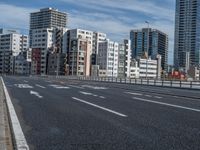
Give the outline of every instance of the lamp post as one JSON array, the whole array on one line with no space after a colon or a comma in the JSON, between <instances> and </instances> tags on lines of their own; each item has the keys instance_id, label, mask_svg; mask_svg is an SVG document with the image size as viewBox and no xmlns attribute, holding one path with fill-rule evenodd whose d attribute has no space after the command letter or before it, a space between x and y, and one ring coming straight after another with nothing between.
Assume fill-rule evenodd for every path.
<instances>
[{"instance_id":1,"label":"lamp post","mask_svg":"<svg viewBox=\"0 0 200 150\"><path fill-rule=\"evenodd\" d=\"M147 21L144 22L147 24L147 30L148 28L147 35L147 52L146 65L146 79L147 79L148 65L149 51L149 24L151 24Z\"/></svg>"}]
</instances>

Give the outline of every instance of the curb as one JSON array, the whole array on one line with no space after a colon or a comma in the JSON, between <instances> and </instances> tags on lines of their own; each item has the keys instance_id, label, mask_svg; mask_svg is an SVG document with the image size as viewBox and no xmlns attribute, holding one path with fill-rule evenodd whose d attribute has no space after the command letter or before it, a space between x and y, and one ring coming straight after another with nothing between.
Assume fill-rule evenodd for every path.
<instances>
[{"instance_id":1,"label":"curb","mask_svg":"<svg viewBox=\"0 0 200 150\"><path fill-rule=\"evenodd\" d=\"M8 109L9 119L11 120L9 120L11 125L12 135L13 133L14 146L16 150L29 150L29 147L26 140L21 127L13 105L11 99L9 95L6 87L2 77L1 76L1 80L2 82L5 95L7 107Z\"/></svg>"}]
</instances>

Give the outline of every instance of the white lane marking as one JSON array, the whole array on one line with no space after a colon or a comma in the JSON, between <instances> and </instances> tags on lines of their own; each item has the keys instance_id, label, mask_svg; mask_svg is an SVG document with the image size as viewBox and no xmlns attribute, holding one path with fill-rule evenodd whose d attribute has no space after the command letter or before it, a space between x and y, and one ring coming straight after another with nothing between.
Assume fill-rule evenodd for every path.
<instances>
[{"instance_id":1,"label":"white lane marking","mask_svg":"<svg viewBox=\"0 0 200 150\"><path fill-rule=\"evenodd\" d=\"M102 90L100 89L104 90L109 88L104 87L100 87L88 85L82 85L82 87L91 88L91 89Z\"/></svg>"},{"instance_id":2,"label":"white lane marking","mask_svg":"<svg viewBox=\"0 0 200 150\"><path fill-rule=\"evenodd\" d=\"M51 84L52 85L48 85L50 86L57 89L69 89L69 87L59 85Z\"/></svg>"},{"instance_id":3,"label":"white lane marking","mask_svg":"<svg viewBox=\"0 0 200 150\"><path fill-rule=\"evenodd\" d=\"M105 97L103 96L99 96L100 98L105 99Z\"/></svg>"},{"instance_id":4,"label":"white lane marking","mask_svg":"<svg viewBox=\"0 0 200 150\"><path fill-rule=\"evenodd\" d=\"M26 83L28 83L28 81L26 80L23 81Z\"/></svg>"},{"instance_id":5,"label":"white lane marking","mask_svg":"<svg viewBox=\"0 0 200 150\"><path fill-rule=\"evenodd\" d=\"M15 140L16 148L19 149L29 150L29 146L28 145L25 137L21 127L20 123L16 114L15 109L13 105L7 89L4 82L2 76L1 78L3 85L6 101L6 103L8 107L8 111L11 122L10 121L11 125L13 134Z\"/></svg>"},{"instance_id":6,"label":"white lane marking","mask_svg":"<svg viewBox=\"0 0 200 150\"><path fill-rule=\"evenodd\" d=\"M153 97L150 95L144 95L147 97Z\"/></svg>"},{"instance_id":7,"label":"white lane marking","mask_svg":"<svg viewBox=\"0 0 200 150\"><path fill-rule=\"evenodd\" d=\"M73 99L80 102L90 105L95 107L106 111L114 114L122 117L126 117L128 116L123 114L112 110L98 105L85 101L75 97L72 97L72 99Z\"/></svg>"},{"instance_id":8,"label":"white lane marking","mask_svg":"<svg viewBox=\"0 0 200 150\"><path fill-rule=\"evenodd\" d=\"M72 85L68 85L68 86L80 89L85 89L83 87Z\"/></svg>"},{"instance_id":9,"label":"white lane marking","mask_svg":"<svg viewBox=\"0 0 200 150\"><path fill-rule=\"evenodd\" d=\"M101 98L104 99L106 98L103 96L99 96L95 94L90 93L82 91L79 91L79 93L86 95L88 95Z\"/></svg>"},{"instance_id":10,"label":"white lane marking","mask_svg":"<svg viewBox=\"0 0 200 150\"><path fill-rule=\"evenodd\" d=\"M36 86L44 89L47 88L38 84L36 84Z\"/></svg>"},{"instance_id":11,"label":"white lane marking","mask_svg":"<svg viewBox=\"0 0 200 150\"><path fill-rule=\"evenodd\" d=\"M34 91L30 91L30 94L33 95L34 95L41 99L42 98L44 97L42 96L37 92Z\"/></svg>"},{"instance_id":12,"label":"white lane marking","mask_svg":"<svg viewBox=\"0 0 200 150\"><path fill-rule=\"evenodd\" d=\"M17 86L19 88L33 88L33 87L27 84L15 84L15 86Z\"/></svg>"},{"instance_id":13,"label":"white lane marking","mask_svg":"<svg viewBox=\"0 0 200 150\"><path fill-rule=\"evenodd\" d=\"M125 92L123 93L134 95L142 96L144 94L138 93L129 92Z\"/></svg>"},{"instance_id":14,"label":"white lane marking","mask_svg":"<svg viewBox=\"0 0 200 150\"><path fill-rule=\"evenodd\" d=\"M159 104L159 105L163 105L172 107L184 109L197 112L200 112L200 110L199 109L189 108L191 107L186 107L178 105L166 103L162 102L154 101L146 99L135 97L133 97L133 99L145 102Z\"/></svg>"},{"instance_id":15,"label":"white lane marking","mask_svg":"<svg viewBox=\"0 0 200 150\"><path fill-rule=\"evenodd\" d=\"M86 92L80 91L78 91L82 94L87 95L92 95L94 94Z\"/></svg>"},{"instance_id":16,"label":"white lane marking","mask_svg":"<svg viewBox=\"0 0 200 150\"><path fill-rule=\"evenodd\" d=\"M161 99L163 97L157 96L153 96L156 98Z\"/></svg>"}]
</instances>

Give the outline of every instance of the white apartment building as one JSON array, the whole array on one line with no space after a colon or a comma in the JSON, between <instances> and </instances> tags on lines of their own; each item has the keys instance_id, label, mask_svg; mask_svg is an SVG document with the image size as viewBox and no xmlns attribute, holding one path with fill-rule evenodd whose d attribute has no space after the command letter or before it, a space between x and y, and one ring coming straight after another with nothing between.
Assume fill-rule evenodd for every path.
<instances>
[{"instance_id":1,"label":"white apartment building","mask_svg":"<svg viewBox=\"0 0 200 150\"><path fill-rule=\"evenodd\" d=\"M130 40L127 40L125 39L122 44L119 44L119 54L118 58L119 56L118 61L119 61L118 64L118 77L130 77L130 71L131 57L131 53Z\"/></svg>"},{"instance_id":2,"label":"white apartment building","mask_svg":"<svg viewBox=\"0 0 200 150\"><path fill-rule=\"evenodd\" d=\"M1 29L0 38L0 73L6 73L11 74L13 73L14 63L13 64L14 58L12 57L18 56L20 52L25 51L28 47L28 36L17 33L17 31L8 30L7 29L5 33L4 31L6 30Z\"/></svg>"},{"instance_id":3,"label":"white apartment building","mask_svg":"<svg viewBox=\"0 0 200 150\"><path fill-rule=\"evenodd\" d=\"M36 29L32 30L32 54L35 53L36 49L37 51L39 50L41 55L41 57L40 55L41 60L37 62L37 65L40 69L40 74L46 74L47 64L47 54L49 50L53 47L54 37L54 29L52 28L46 28L42 29ZM32 74L38 68L35 68L32 64L31 70Z\"/></svg>"},{"instance_id":4,"label":"white apartment building","mask_svg":"<svg viewBox=\"0 0 200 150\"><path fill-rule=\"evenodd\" d=\"M148 59L140 59L138 60L139 64L140 72L140 78L154 79L159 78L159 73L160 75L161 70L158 69L162 67L158 67L158 60L153 60L150 58Z\"/></svg>"},{"instance_id":5,"label":"white apartment building","mask_svg":"<svg viewBox=\"0 0 200 150\"><path fill-rule=\"evenodd\" d=\"M99 67L99 72L106 72L106 76L109 77L117 77L118 75L118 62L119 48L119 44L116 42L111 41L108 39L103 42L100 42L99 45L98 60L97 60Z\"/></svg>"}]
</instances>

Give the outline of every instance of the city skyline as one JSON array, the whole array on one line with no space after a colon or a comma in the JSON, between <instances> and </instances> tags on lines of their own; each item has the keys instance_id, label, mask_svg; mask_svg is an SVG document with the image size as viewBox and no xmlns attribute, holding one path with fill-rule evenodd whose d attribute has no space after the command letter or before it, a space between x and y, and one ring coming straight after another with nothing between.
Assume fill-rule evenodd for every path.
<instances>
[{"instance_id":1,"label":"city skyline","mask_svg":"<svg viewBox=\"0 0 200 150\"><path fill-rule=\"evenodd\" d=\"M0 9L3 11L0 15L1 19L0 23L3 28L16 28L22 30L22 32L27 32L29 28L29 13L36 11L41 8L45 7L52 7L57 8L61 11L66 11L69 15L69 29L79 28L97 31L103 32L107 34L109 38L116 41L120 41L125 38L129 38L129 33L131 29L136 29L146 27L145 20L148 20L150 23L150 27L158 29L164 32L169 35L169 63L172 64L173 60L173 52L174 30L175 3L175 2L171 0L166 1L156 0L151 2L147 1L140 2L136 0L134 2L130 1L125 2L124 5L122 1L110 1L108 2L104 0L92 2L85 0L81 2L79 1L65 0L53 1L49 1L39 2L38 0L34 1L25 2L27 1L9 1L0 1ZM17 14L22 17L17 17L12 14ZM112 11L109 10L112 9Z\"/></svg>"}]
</instances>

